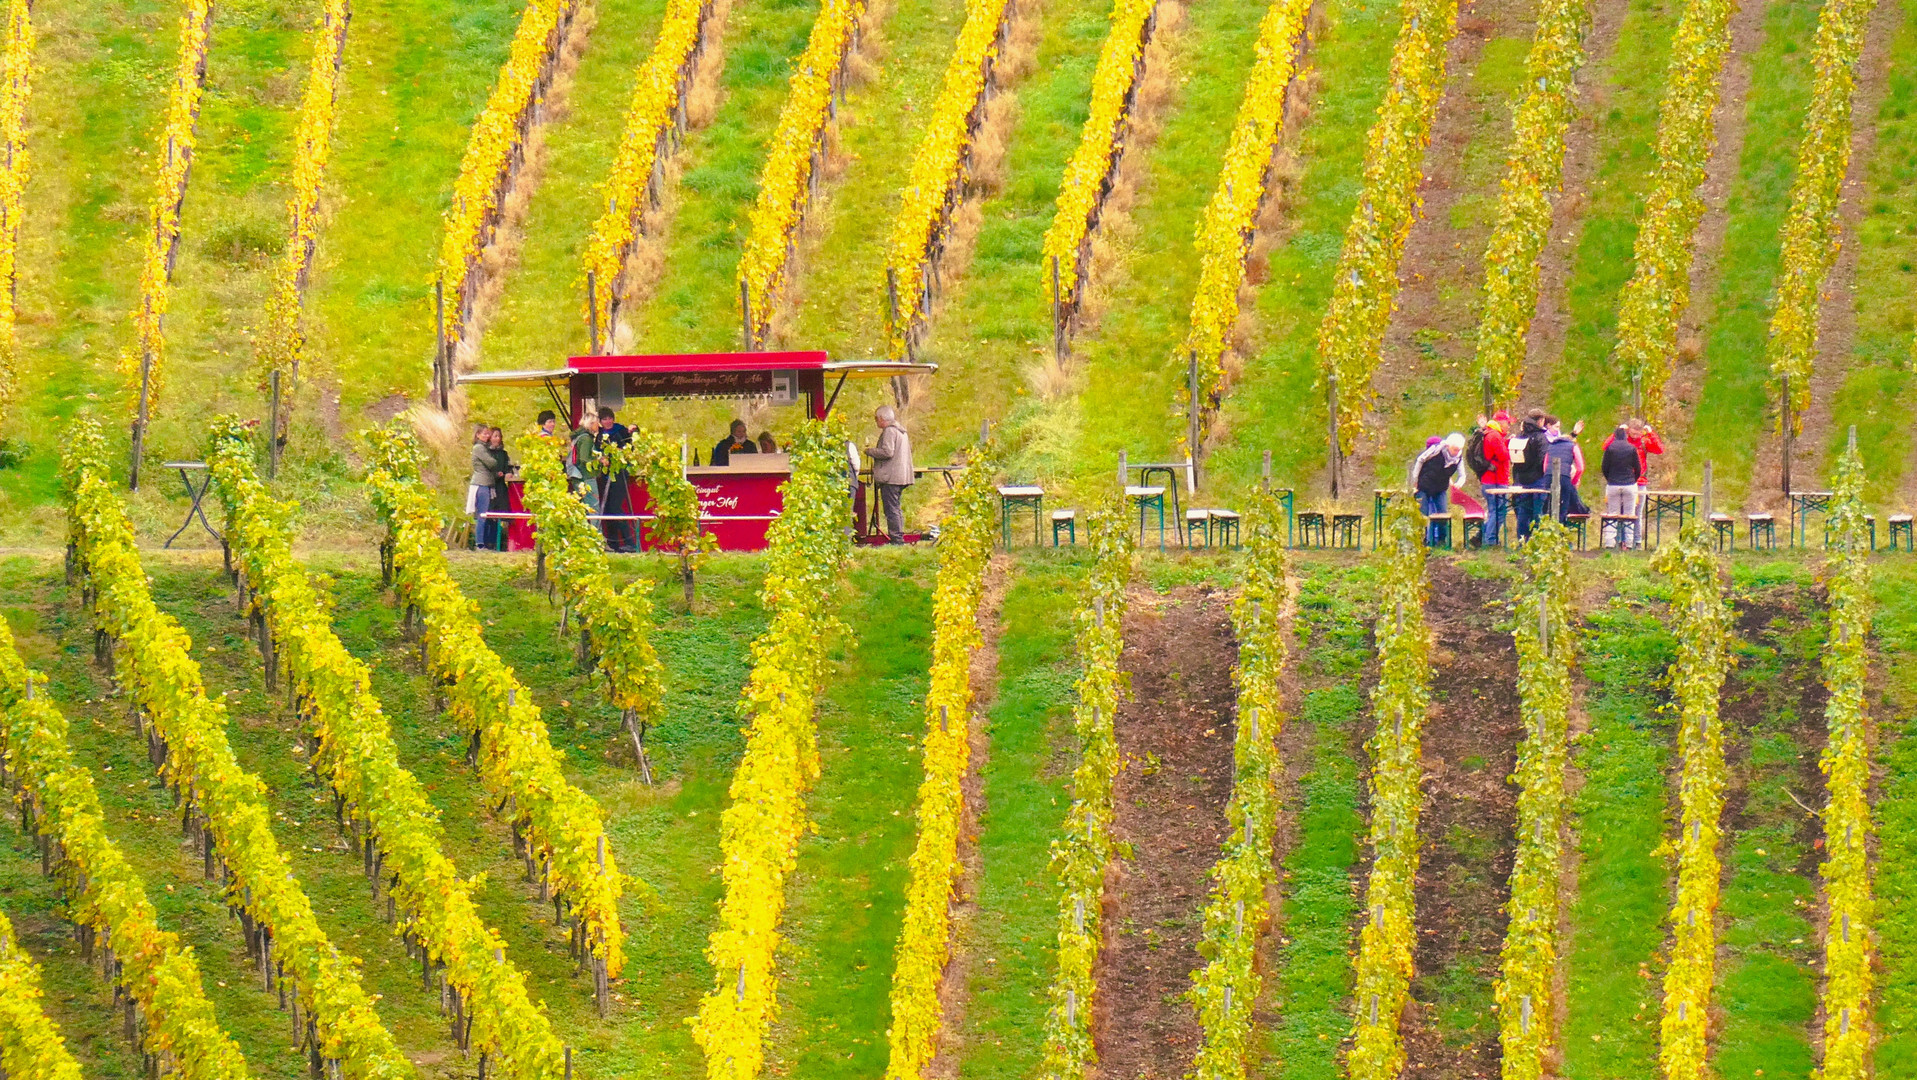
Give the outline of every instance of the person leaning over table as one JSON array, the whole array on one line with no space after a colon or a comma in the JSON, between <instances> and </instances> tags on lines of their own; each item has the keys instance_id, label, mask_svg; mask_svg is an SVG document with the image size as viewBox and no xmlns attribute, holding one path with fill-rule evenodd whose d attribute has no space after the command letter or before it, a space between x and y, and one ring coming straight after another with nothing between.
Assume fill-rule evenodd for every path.
<instances>
[{"instance_id":1,"label":"person leaning over table","mask_svg":"<svg viewBox=\"0 0 1917 1080\"><path fill-rule=\"evenodd\" d=\"M761 432L757 439L758 451L765 454L779 453L779 448L770 430Z\"/></svg>"},{"instance_id":2,"label":"person leaning over table","mask_svg":"<svg viewBox=\"0 0 1917 1080\"><path fill-rule=\"evenodd\" d=\"M712 449L709 464L713 466L728 466L730 456L734 454L753 454L758 452L758 445L750 438L747 426L743 420L736 419L731 422L728 436L720 440Z\"/></svg>"},{"instance_id":3,"label":"person leaning over table","mask_svg":"<svg viewBox=\"0 0 1917 1080\"><path fill-rule=\"evenodd\" d=\"M491 454L494 460L495 481L493 486L492 503L494 512L510 512L509 483L515 472L515 467L505 448L502 429L494 425L489 436ZM505 550L507 546L507 522L493 518L491 536L494 548Z\"/></svg>"},{"instance_id":4,"label":"person leaning over table","mask_svg":"<svg viewBox=\"0 0 1917 1080\"><path fill-rule=\"evenodd\" d=\"M597 484L592 468L596 450L596 438L599 431L599 422L596 414L588 413L583 417L583 426L572 436L566 456L565 472L568 479L568 486L586 505L590 513L598 513L600 502Z\"/></svg>"},{"instance_id":5,"label":"person leaning over table","mask_svg":"<svg viewBox=\"0 0 1917 1080\"><path fill-rule=\"evenodd\" d=\"M874 414L879 433L877 444L864 452L874 461L872 469L873 483L878 490L885 517L887 535L891 544L904 544L904 527L901 504L904 489L912 484L915 478L909 434L897 422L894 408L882 405Z\"/></svg>"},{"instance_id":6,"label":"person leaning over table","mask_svg":"<svg viewBox=\"0 0 1917 1080\"><path fill-rule=\"evenodd\" d=\"M493 428L482 423L475 426L470 458L471 470L467 500L467 510L474 520L472 547L477 548L488 547L493 523L483 516L491 510L493 489L497 478L494 468L495 461L489 444Z\"/></svg>"}]
</instances>

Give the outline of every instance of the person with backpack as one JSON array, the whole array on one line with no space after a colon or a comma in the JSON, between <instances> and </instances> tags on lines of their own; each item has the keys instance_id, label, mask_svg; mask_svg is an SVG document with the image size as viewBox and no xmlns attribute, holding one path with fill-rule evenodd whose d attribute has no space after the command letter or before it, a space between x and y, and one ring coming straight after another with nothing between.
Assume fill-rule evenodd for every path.
<instances>
[{"instance_id":1,"label":"person with backpack","mask_svg":"<svg viewBox=\"0 0 1917 1080\"><path fill-rule=\"evenodd\" d=\"M1486 502L1486 516L1481 545L1487 547L1500 547L1503 524L1510 502L1509 494L1492 489L1508 488L1512 482L1508 433L1512 421L1507 411L1499 410L1488 422L1482 415L1467 441L1465 455L1466 464L1478 477Z\"/></svg>"},{"instance_id":2,"label":"person with backpack","mask_svg":"<svg viewBox=\"0 0 1917 1080\"><path fill-rule=\"evenodd\" d=\"M1630 426L1621 423L1607 440L1602 451L1601 470L1605 483L1605 516L1610 517L1629 517L1632 522L1615 522L1615 546L1622 549L1634 548L1638 531L1635 526L1640 488L1644 475L1642 449L1633 441ZM1614 546L1601 527L1600 547Z\"/></svg>"},{"instance_id":3,"label":"person with backpack","mask_svg":"<svg viewBox=\"0 0 1917 1080\"><path fill-rule=\"evenodd\" d=\"M1454 487L1462 489L1465 479L1463 456L1467 441L1462 434L1454 432L1441 441L1427 446L1411 466L1410 478L1421 512L1428 518L1448 512L1448 491ZM1448 530L1437 521L1427 520L1425 540L1428 547L1437 547Z\"/></svg>"}]
</instances>

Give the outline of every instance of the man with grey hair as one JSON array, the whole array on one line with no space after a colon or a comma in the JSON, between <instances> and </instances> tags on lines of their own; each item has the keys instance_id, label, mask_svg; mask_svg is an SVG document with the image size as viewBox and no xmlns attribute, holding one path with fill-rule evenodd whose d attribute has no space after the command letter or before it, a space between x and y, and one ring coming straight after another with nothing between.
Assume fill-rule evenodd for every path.
<instances>
[{"instance_id":1,"label":"man with grey hair","mask_svg":"<svg viewBox=\"0 0 1917 1080\"><path fill-rule=\"evenodd\" d=\"M904 525L901 506L903 491L915 481L909 434L897 423L895 410L889 406L882 406L875 411L875 421L879 429L877 445L865 451L873 460L873 479L883 509L889 541L894 544L904 544Z\"/></svg>"}]
</instances>

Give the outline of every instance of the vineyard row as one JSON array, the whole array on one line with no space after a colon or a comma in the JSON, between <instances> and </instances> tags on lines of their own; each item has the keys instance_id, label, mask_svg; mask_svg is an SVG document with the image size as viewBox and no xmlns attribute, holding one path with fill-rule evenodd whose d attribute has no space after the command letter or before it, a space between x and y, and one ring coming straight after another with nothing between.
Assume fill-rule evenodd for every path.
<instances>
[{"instance_id":1,"label":"vineyard row","mask_svg":"<svg viewBox=\"0 0 1917 1080\"><path fill-rule=\"evenodd\" d=\"M1557 999L1554 993L1559 960L1560 881L1565 820L1565 773L1571 692L1570 665L1576 647L1570 620L1569 532L1548 517L1523 547L1521 558L1528 572L1515 610L1520 718L1525 732L1518 748L1515 776L1519 786L1515 851L1500 979L1496 989L1505 1080L1542 1080L1556 1044Z\"/></svg>"},{"instance_id":2,"label":"vineyard row","mask_svg":"<svg viewBox=\"0 0 1917 1080\"><path fill-rule=\"evenodd\" d=\"M226 736L226 708L208 697L185 630L156 606L135 545L131 520L104 478L104 439L96 422L80 420L70 433L61 471L68 477L70 568L84 576L83 599L94 617L97 658L114 664L131 703L136 735L146 738L149 757L184 802L184 818L204 850L208 876L230 881L225 896L242 923L250 950L274 978L291 984L294 1007L307 1015L306 1039L316 1059L339 1062L347 1080L381 1080L408 1075L411 1067L379 1019L356 971L357 961L342 955L318 926L311 907L272 831L264 781L242 768Z\"/></svg>"},{"instance_id":3,"label":"vineyard row","mask_svg":"<svg viewBox=\"0 0 1917 1080\"><path fill-rule=\"evenodd\" d=\"M1318 352L1323 375L1334 399L1338 452L1348 450L1360 434L1374 398L1373 379L1385 330L1399 290L1399 268L1404 245L1420 204L1419 191L1431 126L1444 90L1445 52L1456 30L1458 0L1408 0L1394 51L1385 96L1368 136L1362 188L1347 228L1334 276L1332 295L1318 333Z\"/></svg>"},{"instance_id":4,"label":"vineyard row","mask_svg":"<svg viewBox=\"0 0 1917 1080\"><path fill-rule=\"evenodd\" d=\"M39 846L43 870L57 878L66 899L66 917L78 928L82 959L97 962L114 987L114 1008L124 1010L128 1032L163 1075L176 1072L186 1080L242 1080L250 1074L239 1049L218 1025L192 951L161 927L144 885L117 844L111 841L91 774L72 759L66 719L46 697L44 676L25 668L4 621L0 620L0 748L5 748L6 780L20 806L22 825ZM78 1080L79 1073L52 1024L40 1016L31 962L1 918L0 968L0 1043L7 1076Z\"/></svg>"},{"instance_id":5,"label":"vineyard row","mask_svg":"<svg viewBox=\"0 0 1917 1080\"><path fill-rule=\"evenodd\" d=\"M549 1077L561 1067L562 1050L545 1015L532 1000L523 972L504 957L504 940L481 920L469 887L445 852L439 815L416 776L401 766L391 728L371 690L372 674L365 663L352 655L332 630L326 606L292 552L293 505L272 499L254 472L252 446L241 423L224 416L215 420L211 463L217 492L227 508L225 536L238 565L234 576L245 614L250 615L266 656L269 678L284 665L301 714L318 744L308 760L334 791L343 822L347 814L377 902L383 890L409 954L417 953L428 978L438 973L447 988L457 1046L478 1049L481 1063L493 1062L503 1077Z\"/></svg>"},{"instance_id":6,"label":"vineyard row","mask_svg":"<svg viewBox=\"0 0 1917 1080\"><path fill-rule=\"evenodd\" d=\"M938 539L939 564L935 586L933 655L925 704L924 777L918 792L917 833L891 987L888 1080L921 1080L938 1049L943 1013L939 992L952 946L951 906L961 868L958 838L965 812L963 784L969 770L972 729L971 654L982 644L978 617L986 570L996 545L998 518L996 447L988 444L971 450Z\"/></svg>"},{"instance_id":7,"label":"vineyard row","mask_svg":"<svg viewBox=\"0 0 1917 1080\"><path fill-rule=\"evenodd\" d=\"M1635 239L1633 273L1621 293L1613 366L1640 384L1645 415L1655 418L1660 414L1664 387L1673 369L1678 324L1688 303L1693 237L1704 209L1700 189L1716 138L1712 117L1720 96L1719 79L1730 47L1729 24L1732 0L1687 0L1671 47L1666 90L1661 104L1655 166Z\"/></svg>"},{"instance_id":8,"label":"vineyard row","mask_svg":"<svg viewBox=\"0 0 1917 1080\"><path fill-rule=\"evenodd\" d=\"M1211 873L1213 883L1203 915L1205 965L1193 975L1192 997L1204 1035L1192 1069L1193 1080L1245 1080L1254 1008L1264 984L1257 963L1258 940L1272 919L1270 892L1276 880L1273 858L1279 808L1277 782L1283 768L1276 743L1285 717L1280 682L1287 659L1282 619L1288 600L1288 568L1283 539L1275 526L1282 521L1282 510L1269 494L1260 492L1250 516L1249 553L1233 617L1239 643L1233 793L1226 814L1234 829Z\"/></svg>"},{"instance_id":9,"label":"vineyard row","mask_svg":"<svg viewBox=\"0 0 1917 1080\"><path fill-rule=\"evenodd\" d=\"M618 977L624 964L624 933L617 908L624 881L608 849L600 806L566 777L532 693L485 642L475 606L451 577L436 499L420 480L422 452L411 431L398 426L375 430L369 437L373 460L369 478L375 508L388 531L381 545L382 561L406 610L407 623L419 629L428 677L444 689L451 716L469 736L468 759L494 804L509 815L516 839L547 858L546 878L554 900L572 909L572 955L592 958L599 1007L607 1008L610 979Z\"/></svg>"},{"instance_id":10,"label":"vineyard row","mask_svg":"<svg viewBox=\"0 0 1917 1080\"><path fill-rule=\"evenodd\" d=\"M324 0L314 30L314 47L294 135L290 190L287 203L288 227L285 245L275 266L255 346L256 368L263 382L276 370L297 378L304 350L303 297L318 244L322 183L330 151L350 16L350 0Z\"/></svg>"},{"instance_id":11,"label":"vineyard row","mask_svg":"<svg viewBox=\"0 0 1917 1080\"><path fill-rule=\"evenodd\" d=\"M1670 581L1672 613L1680 646L1669 678L1679 717L1679 749L1681 765L1677 887L1671 913L1673 939L1665 977L1659 1055L1666 1080L1702 1080L1706 1066L1710 1003L1714 982L1716 945L1715 922L1720 896L1721 871L1718 852L1726 775L1722 730L1718 715L1719 692L1729 668L1730 612L1718 580L1718 567L1701 529L1695 522L1678 541L1660 552L1656 566Z\"/></svg>"},{"instance_id":12,"label":"vineyard row","mask_svg":"<svg viewBox=\"0 0 1917 1080\"><path fill-rule=\"evenodd\" d=\"M1115 846L1109 831L1114 820L1113 787L1121 764L1113 720L1126 683L1119 663L1123 645L1122 625L1128 605L1127 587L1132 573L1134 537L1125 508L1114 499L1088 516L1088 539L1096 559L1087 583L1085 605L1077 612L1077 658L1080 667L1072 721L1082 752L1073 776L1073 799L1053 855L1061 889L1057 936L1057 964L1043 1036L1042 1080L1078 1080L1096 1057L1092 1034L1096 964L1102 940L1104 883Z\"/></svg>"},{"instance_id":13,"label":"vineyard row","mask_svg":"<svg viewBox=\"0 0 1917 1080\"><path fill-rule=\"evenodd\" d=\"M1375 636L1381 676L1371 695L1375 732L1367 744L1371 771L1369 842L1373 855L1355 964L1356 1029L1348 1063L1351 1080L1395 1080L1402 1073L1406 1058L1399 1025L1409 994L1415 939L1414 887L1419 863L1419 826L1422 797L1422 733L1429 703L1429 637L1424 610L1427 589L1422 523L1404 500L1397 500L1390 518Z\"/></svg>"},{"instance_id":14,"label":"vineyard row","mask_svg":"<svg viewBox=\"0 0 1917 1080\"><path fill-rule=\"evenodd\" d=\"M455 182L438 259L439 288L451 299L451 310L442 321L437 355L447 364L455 364L479 293L481 257L503 221L506 201L525 159L529 136L540 119L540 107L556 73L562 50L578 8L578 0L529 0L489 98L472 127Z\"/></svg>"},{"instance_id":15,"label":"vineyard row","mask_svg":"<svg viewBox=\"0 0 1917 1080\"><path fill-rule=\"evenodd\" d=\"M770 625L752 645L753 666L742 696L746 749L733 777L721 825L724 897L705 953L714 967L714 989L703 998L692 1022L693 1036L705 1053L708 1080L754 1080L763 1069L766 1033L777 1003L777 957L786 881L796 862L798 842L809 827L804 798L819 774L815 713L827 662L826 643L839 627L830 610L849 551L843 467L844 430L839 426L807 421L790 442L792 473L785 485L785 510L771 528L762 606L771 614Z\"/></svg>"}]
</instances>

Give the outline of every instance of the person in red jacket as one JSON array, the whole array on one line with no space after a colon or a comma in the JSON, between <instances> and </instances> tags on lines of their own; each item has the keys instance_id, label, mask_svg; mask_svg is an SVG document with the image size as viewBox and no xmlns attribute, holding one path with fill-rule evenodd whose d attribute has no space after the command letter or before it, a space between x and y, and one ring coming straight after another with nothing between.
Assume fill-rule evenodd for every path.
<instances>
[{"instance_id":1,"label":"person in red jacket","mask_svg":"<svg viewBox=\"0 0 1917 1080\"><path fill-rule=\"evenodd\" d=\"M1481 433L1480 450L1485 468L1478 472L1481 488L1485 489L1486 513L1483 541L1485 547L1500 547L1502 526L1509 506L1509 495L1495 494L1488 489L1507 487L1512 483L1512 464L1508 445L1511 419L1507 411L1499 410L1488 422L1482 415L1477 420Z\"/></svg>"},{"instance_id":2,"label":"person in red jacket","mask_svg":"<svg viewBox=\"0 0 1917 1080\"><path fill-rule=\"evenodd\" d=\"M1664 448L1655 431L1641 418L1632 418L1628 424L1628 442L1637 449L1639 456L1639 474L1638 485L1641 491L1649 486L1648 456L1653 454L1662 455Z\"/></svg>"}]
</instances>

